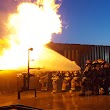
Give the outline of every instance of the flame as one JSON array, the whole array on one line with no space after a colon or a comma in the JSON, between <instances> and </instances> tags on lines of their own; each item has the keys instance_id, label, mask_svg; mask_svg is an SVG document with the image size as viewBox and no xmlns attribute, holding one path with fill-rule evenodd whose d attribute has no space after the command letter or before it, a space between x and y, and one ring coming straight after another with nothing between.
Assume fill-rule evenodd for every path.
<instances>
[{"instance_id":1,"label":"flame","mask_svg":"<svg viewBox=\"0 0 110 110\"><path fill-rule=\"evenodd\" d=\"M37 2L36 3L32 3L24 2L18 5L17 9L17 13L15 13L9 16L9 21L7 25L7 26L9 30L8 41L10 45L10 48L8 49L3 49L4 54L2 55L4 56L0 56L0 69L14 69L22 67L27 65L27 63L29 48L31 48L31 46L34 50L34 52L29 52L31 53L30 57L40 56L41 51L43 46L51 41L51 37L53 33L54 33L58 34L62 32L62 24L61 17L58 13L58 10L60 6L60 4L56 4L55 1L56 0L37 0Z\"/></svg>"}]
</instances>

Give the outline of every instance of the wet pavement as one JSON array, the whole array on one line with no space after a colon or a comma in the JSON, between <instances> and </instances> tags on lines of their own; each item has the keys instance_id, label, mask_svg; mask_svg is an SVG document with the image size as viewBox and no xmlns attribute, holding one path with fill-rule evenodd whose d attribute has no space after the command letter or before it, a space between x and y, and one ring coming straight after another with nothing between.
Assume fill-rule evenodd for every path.
<instances>
[{"instance_id":1,"label":"wet pavement","mask_svg":"<svg viewBox=\"0 0 110 110\"><path fill-rule=\"evenodd\" d=\"M17 98L17 93L1 93L0 96L0 106L6 106L16 104L22 104L22 105L34 107L39 108L45 110L110 110L110 95L105 95L89 96L90 95L84 96L79 96L79 92L75 92L71 94L68 92L53 93L49 92L37 92L37 97L34 97L34 92L30 91L26 92L21 93L21 99L17 99L18 97Z\"/></svg>"}]
</instances>

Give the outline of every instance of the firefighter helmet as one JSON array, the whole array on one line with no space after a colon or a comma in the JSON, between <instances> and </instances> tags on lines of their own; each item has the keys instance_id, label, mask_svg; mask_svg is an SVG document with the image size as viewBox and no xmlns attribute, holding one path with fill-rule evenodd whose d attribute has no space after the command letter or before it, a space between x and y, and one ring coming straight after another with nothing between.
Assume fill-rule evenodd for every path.
<instances>
[{"instance_id":1,"label":"firefighter helmet","mask_svg":"<svg viewBox=\"0 0 110 110\"><path fill-rule=\"evenodd\" d=\"M66 72L65 75L67 78L69 76L69 72Z\"/></svg>"},{"instance_id":2,"label":"firefighter helmet","mask_svg":"<svg viewBox=\"0 0 110 110\"><path fill-rule=\"evenodd\" d=\"M86 60L86 64L91 64L92 63L91 60Z\"/></svg>"},{"instance_id":3,"label":"firefighter helmet","mask_svg":"<svg viewBox=\"0 0 110 110\"><path fill-rule=\"evenodd\" d=\"M100 59L96 60L99 62L97 63L104 64L107 62L104 60Z\"/></svg>"},{"instance_id":4,"label":"firefighter helmet","mask_svg":"<svg viewBox=\"0 0 110 110\"><path fill-rule=\"evenodd\" d=\"M109 64L105 63L104 66L104 68L109 68Z\"/></svg>"},{"instance_id":5,"label":"firefighter helmet","mask_svg":"<svg viewBox=\"0 0 110 110\"><path fill-rule=\"evenodd\" d=\"M96 64L100 63L96 60L92 62L93 65Z\"/></svg>"},{"instance_id":6,"label":"firefighter helmet","mask_svg":"<svg viewBox=\"0 0 110 110\"><path fill-rule=\"evenodd\" d=\"M91 60L86 60L86 62L85 66L89 65L87 64L92 64Z\"/></svg>"}]
</instances>

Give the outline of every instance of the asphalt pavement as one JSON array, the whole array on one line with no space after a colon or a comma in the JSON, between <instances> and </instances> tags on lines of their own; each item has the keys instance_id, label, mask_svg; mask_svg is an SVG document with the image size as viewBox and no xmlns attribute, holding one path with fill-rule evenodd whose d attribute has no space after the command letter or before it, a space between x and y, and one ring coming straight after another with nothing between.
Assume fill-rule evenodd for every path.
<instances>
[{"instance_id":1,"label":"asphalt pavement","mask_svg":"<svg viewBox=\"0 0 110 110\"><path fill-rule=\"evenodd\" d=\"M36 98L33 91L28 91L26 92L22 92L21 95L20 99L18 99L18 96L17 92L12 93L14 92L7 93L9 92L1 93L0 94L0 107L4 106L15 105L22 105L26 106L35 107L44 110L110 110L110 95L96 95L88 96L90 95L83 96L79 96L79 92L75 92L71 94L72 93L66 92L61 92L57 93L45 92L37 91L37 95Z\"/></svg>"}]
</instances>

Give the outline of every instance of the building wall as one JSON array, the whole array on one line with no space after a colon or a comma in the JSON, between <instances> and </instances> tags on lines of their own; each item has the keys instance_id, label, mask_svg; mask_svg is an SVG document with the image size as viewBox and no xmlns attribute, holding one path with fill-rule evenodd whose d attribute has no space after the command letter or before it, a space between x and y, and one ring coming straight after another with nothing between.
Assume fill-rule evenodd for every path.
<instances>
[{"instance_id":1,"label":"building wall","mask_svg":"<svg viewBox=\"0 0 110 110\"><path fill-rule=\"evenodd\" d=\"M47 44L48 47L54 50L64 56L72 61L74 60L83 70L86 60L88 60L95 61L93 60L101 59L106 60L107 63L110 63L110 46L96 45L92 45L76 44L66 44L58 43L54 43L50 42L52 43Z\"/></svg>"}]
</instances>

